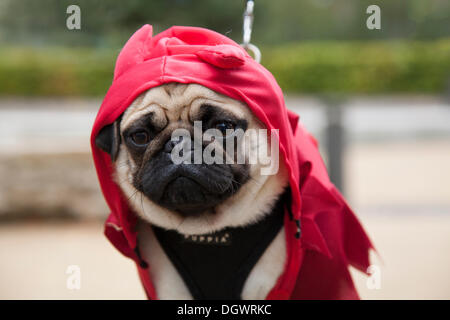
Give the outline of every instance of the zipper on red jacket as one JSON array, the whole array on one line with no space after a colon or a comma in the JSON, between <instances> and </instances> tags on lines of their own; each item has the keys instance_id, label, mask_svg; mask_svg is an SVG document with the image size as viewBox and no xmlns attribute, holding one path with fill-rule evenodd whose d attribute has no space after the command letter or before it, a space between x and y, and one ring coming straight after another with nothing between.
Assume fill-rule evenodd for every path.
<instances>
[{"instance_id":1,"label":"zipper on red jacket","mask_svg":"<svg viewBox=\"0 0 450 320\"><path fill-rule=\"evenodd\" d=\"M286 191L284 195L285 199L284 200L287 205L288 203L287 207L286 205L290 220L295 222L296 228L295 234L294 234L296 239L300 239L301 235L301 223L299 218L295 219L294 218L292 211L291 203L292 203L291 191L287 192Z\"/></svg>"},{"instance_id":2,"label":"zipper on red jacket","mask_svg":"<svg viewBox=\"0 0 450 320\"><path fill-rule=\"evenodd\" d=\"M148 264L147 263L142 257L138 246L137 245L135 249L134 250L134 251L138 259L139 266L144 269L146 269L148 268Z\"/></svg>"}]
</instances>

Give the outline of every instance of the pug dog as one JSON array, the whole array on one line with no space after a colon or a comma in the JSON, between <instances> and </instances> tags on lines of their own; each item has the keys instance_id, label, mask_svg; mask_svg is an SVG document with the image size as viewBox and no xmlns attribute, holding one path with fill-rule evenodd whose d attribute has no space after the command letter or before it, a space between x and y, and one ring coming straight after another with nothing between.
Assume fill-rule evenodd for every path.
<instances>
[{"instance_id":1,"label":"pug dog","mask_svg":"<svg viewBox=\"0 0 450 320\"><path fill-rule=\"evenodd\" d=\"M244 134L240 138L246 140L245 147L252 152L269 152L271 142L268 135L262 139L248 133L265 128L244 103L218 93L198 84L169 83L149 89L137 98L114 124L108 133L100 132L97 138L97 146L110 152L115 168L115 180L139 218L137 225L138 241L141 256L149 265L149 272L159 299L196 299L187 280L180 271L179 264L170 255L157 233L173 232L187 241L202 239L215 243L227 241L221 231L247 230L270 216L276 204L281 198L288 184L287 170L281 158L275 174L263 174L261 170L264 166L260 161L250 162L248 152L241 163L174 163L172 157L174 149L182 143L180 137L173 139L173 132L180 129L195 135L195 123L201 123L203 132L209 129L217 130L226 136L238 130ZM239 297L243 299L264 299L283 271L286 258L285 232L281 225L245 277ZM183 250L183 258L200 266L202 262L194 248L193 254ZM226 150L224 157L234 157L242 146L236 143L232 151ZM223 142L218 139L201 142L201 151L213 142L223 147ZM209 278L208 283L219 281L221 274ZM221 247L213 245L207 249L212 254ZM227 263L222 263L217 269L227 270ZM248 239L257 243L259 239ZM185 153L194 152L188 148Z\"/></svg>"}]
</instances>

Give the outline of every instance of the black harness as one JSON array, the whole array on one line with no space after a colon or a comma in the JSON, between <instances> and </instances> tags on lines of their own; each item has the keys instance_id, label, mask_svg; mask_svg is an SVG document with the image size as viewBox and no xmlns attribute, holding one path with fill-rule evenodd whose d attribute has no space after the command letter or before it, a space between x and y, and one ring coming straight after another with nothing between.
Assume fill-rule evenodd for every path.
<instances>
[{"instance_id":1,"label":"black harness","mask_svg":"<svg viewBox=\"0 0 450 320\"><path fill-rule=\"evenodd\" d=\"M259 222L246 227L226 228L213 234L184 236L173 230L168 231L153 225L155 234L164 251L180 274L191 293L194 299L240 299L243 286L250 272L282 227L284 214L284 197L280 197L272 212Z\"/></svg>"}]
</instances>

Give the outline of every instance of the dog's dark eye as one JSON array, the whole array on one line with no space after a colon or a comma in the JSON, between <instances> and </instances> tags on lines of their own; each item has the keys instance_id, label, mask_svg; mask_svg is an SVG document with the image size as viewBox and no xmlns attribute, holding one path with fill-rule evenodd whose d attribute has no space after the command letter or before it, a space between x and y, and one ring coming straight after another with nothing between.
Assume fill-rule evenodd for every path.
<instances>
[{"instance_id":1,"label":"dog's dark eye","mask_svg":"<svg viewBox=\"0 0 450 320\"><path fill-rule=\"evenodd\" d=\"M149 136L148 132L144 131L138 131L131 134L131 138L134 143L139 146L142 146L148 144L150 140L150 136Z\"/></svg>"},{"instance_id":2,"label":"dog's dark eye","mask_svg":"<svg viewBox=\"0 0 450 320\"><path fill-rule=\"evenodd\" d=\"M230 132L226 130L235 130L236 126L235 124L229 121L218 121L214 126L214 128L220 131L225 136Z\"/></svg>"}]
</instances>

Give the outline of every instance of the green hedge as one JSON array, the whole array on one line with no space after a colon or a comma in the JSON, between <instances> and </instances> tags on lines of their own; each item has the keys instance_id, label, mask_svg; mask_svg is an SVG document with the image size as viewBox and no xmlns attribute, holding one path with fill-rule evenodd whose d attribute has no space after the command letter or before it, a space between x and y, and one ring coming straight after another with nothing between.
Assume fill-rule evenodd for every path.
<instances>
[{"instance_id":1,"label":"green hedge","mask_svg":"<svg viewBox=\"0 0 450 320\"><path fill-rule=\"evenodd\" d=\"M41 96L91 96L104 95L112 81L113 71L115 59L119 51L88 48L16 48L0 48L0 95Z\"/></svg>"},{"instance_id":2,"label":"green hedge","mask_svg":"<svg viewBox=\"0 0 450 320\"><path fill-rule=\"evenodd\" d=\"M322 93L322 92L357 93L443 93L450 79L450 39L430 42L337 42L294 44L263 51L263 64L273 73L282 89L289 92Z\"/></svg>"},{"instance_id":3,"label":"green hedge","mask_svg":"<svg viewBox=\"0 0 450 320\"><path fill-rule=\"evenodd\" d=\"M450 39L428 42L326 42L291 44L274 48L262 48L263 59L262 63L273 73L283 90L288 92L309 93L354 93L358 94L373 93L442 93L449 82L450 72ZM87 48L51 48L3 47L0 51L0 95L41 96L93 96L104 95L112 79L114 62L119 50Z\"/></svg>"}]
</instances>

